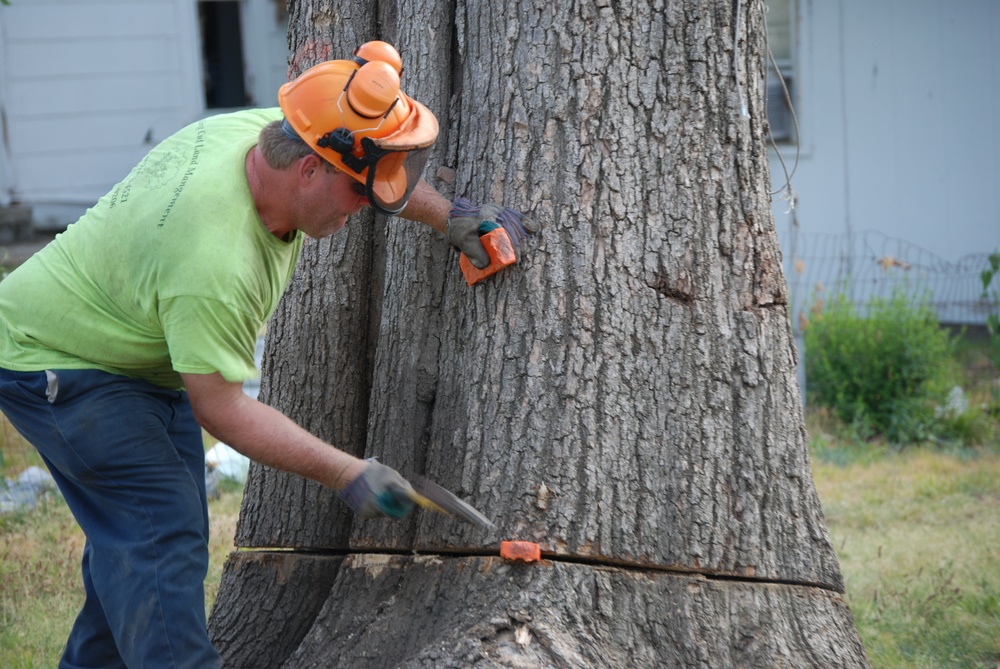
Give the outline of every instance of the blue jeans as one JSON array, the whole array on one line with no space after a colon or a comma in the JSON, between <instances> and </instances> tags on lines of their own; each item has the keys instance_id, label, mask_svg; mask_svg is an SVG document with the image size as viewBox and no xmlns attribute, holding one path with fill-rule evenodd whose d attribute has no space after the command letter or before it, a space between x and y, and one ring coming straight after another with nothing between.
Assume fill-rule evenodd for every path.
<instances>
[{"instance_id":1,"label":"blue jeans","mask_svg":"<svg viewBox=\"0 0 1000 669\"><path fill-rule=\"evenodd\" d=\"M218 667L221 661L207 634L203 585L208 565L208 522L202 435L185 392L166 390L143 381L94 370L57 370L53 372L16 372L0 369L0 409L18 431L38 449L87 539L82 560L82 573L86 599L72 630L59 666L64 669L126 667Z\"/></svg>"}]
</instances>

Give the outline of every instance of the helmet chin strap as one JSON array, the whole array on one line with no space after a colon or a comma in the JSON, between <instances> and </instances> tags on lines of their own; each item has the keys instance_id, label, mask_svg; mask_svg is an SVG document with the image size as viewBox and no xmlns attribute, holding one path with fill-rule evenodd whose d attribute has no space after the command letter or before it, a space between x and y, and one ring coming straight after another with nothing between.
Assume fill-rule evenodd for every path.
<instances>
[{"instance_id":1,"label":"helmet chin strap","mask_svg":"<svg viewBox=\"0 0 1000 669\"><path fill-rule=\"evenodd\" d=\"M285 136L290 139L305 143L305 141L301 138L288 121L287 118L283 118L280 125L280 128Z\"/></svg>"}]
</instances>

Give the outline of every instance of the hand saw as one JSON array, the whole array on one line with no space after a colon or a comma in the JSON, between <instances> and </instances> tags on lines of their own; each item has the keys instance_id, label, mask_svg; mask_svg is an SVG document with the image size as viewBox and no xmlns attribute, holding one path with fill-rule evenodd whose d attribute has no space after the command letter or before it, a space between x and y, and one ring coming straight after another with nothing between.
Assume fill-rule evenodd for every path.
<instances>
[{"instance_id":1,"label":"hand saw","mask_svg":"<svg viewBox=\"0 0 1000 669\"><path fill-rule=\"evenodd\" d=\"M409 479L412 486L412 492L407 492L408 497L415 503L422 507L441 513L457 517L465 521L487 529L495 529L495 525L473 507L460 499L452 493L439 485L422 477L414 477Z\"/></svg>"}]
</instances>

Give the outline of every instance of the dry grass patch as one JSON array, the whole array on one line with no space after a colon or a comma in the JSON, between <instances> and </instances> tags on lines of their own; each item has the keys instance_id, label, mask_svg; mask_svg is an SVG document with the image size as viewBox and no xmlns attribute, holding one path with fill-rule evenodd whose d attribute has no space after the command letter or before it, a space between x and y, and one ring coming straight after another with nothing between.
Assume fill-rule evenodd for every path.
<instances>
[{"instance_id":1,"label":"dry grass patch","mask_svg":"<svg viewBox=\"0 0 1000 669\"><path fill-rule=\"evenodd\" d=\"M57 666L70 630L83 600L83 587L79 569L84 545L84 536L61 498L53 497L42 503L35 509L0 517L0 667L7 669L47 669ZM206 583L206 612L210 611L219 587L224 562L231 550L243 491L229 486L209 507L212 536L210 543L210 565Z\"/></svg>"},{"instance_id":2,"label":"dry grass patch","mask_svg":"<svg viewBox=\"0 0 1000 669\"><path fill-rule=\"evenodd\" d=\"M816 483L847 586L847 597L874 669L996 669L1000 658L1000 454L994 451L944 453L924 448L880 455L880 459L844 465L824 463L820 457L814 465Z\"/></svg>"}]
</instances>

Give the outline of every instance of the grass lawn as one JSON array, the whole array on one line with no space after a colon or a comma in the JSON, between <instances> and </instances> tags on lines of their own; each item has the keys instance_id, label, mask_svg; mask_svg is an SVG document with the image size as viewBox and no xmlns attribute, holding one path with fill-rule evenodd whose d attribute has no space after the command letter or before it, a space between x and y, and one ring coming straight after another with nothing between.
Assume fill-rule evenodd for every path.
<instances>
[{"instance_id":1,"label":"grass lawn","mask_svg":"<svg viewBox=\"0 0 1000 669\"><path fill-rule=\"evenodd\" d=\"M57 666L67 637L83 600L83 592L79 566L84 544L83 535L62 499L57 497L44 502L33 510L0 516L0 667L7 669L50 669ZM233 549L233 542L243 490L223 486L223 493L209 504L211 531L209 571L205 582L207 615L218 591L225 559Z\"/></svg>"},{"instance_id":2,"label":"grass lawn","mask_svg":"<svg viewBox=\"0 0 1000 669\"><path fill-rule=\"evenodd\" d=\"M960 427L965 439L971 434L980 447L964 448L942 445L898 448L835 437L823 415L810 409L808 417L815 482L846 583L848 600L873 669L1000 669L1000 447L995 411L980 411ZM83 596L78 567L84 539L61 498L55 497L31 511L0 515L0 668L54 668ZM218 590L223 564L232 547L242 493L231 489L209 504L213 537L210 548L210 569L206 584L206 606L210 610ZM12 477L29 465L40 464L37 454L0 418L0 475ZM995 366L978 354L961 364L986 379L969 398L977 406L997 405L1000 388Z\"/></svg>"},{"instance_id":3,"label":"grass lawn","mask_svg":"<svg viewBox=\"0 0 1000 669\"><path fill-rule=\"evenodd\" d=\"M847 598L874 669L997 669L1000 658L1000 449L953 451L914 449L878 454L836 453L828 446L814 451L814 476L847 585ZM0 517L0 666L11 669L55 667L82 596L78 568L84 539L63 502L56 498L29 512ZM231 490L209 504L212 526L211 563L206 589L209 609L218 589L223 564L232 546L242 493Z\"/></svg>"},{"instance_id":4,"label":"grass lawn","mask_svg":"<svg viewBox=\"0 0 1000 669\"><path fill-rule=\"evenodd\" d=\"M1000 665L1000 450L945 453L928 449L912 449L847 464L825 463L822 453L814 454L814 477L847 587L847 599L874 669L997 669Z\"/></svg>"}]
</instances>

